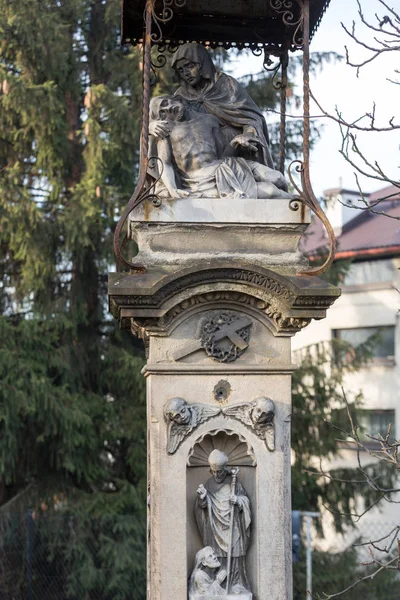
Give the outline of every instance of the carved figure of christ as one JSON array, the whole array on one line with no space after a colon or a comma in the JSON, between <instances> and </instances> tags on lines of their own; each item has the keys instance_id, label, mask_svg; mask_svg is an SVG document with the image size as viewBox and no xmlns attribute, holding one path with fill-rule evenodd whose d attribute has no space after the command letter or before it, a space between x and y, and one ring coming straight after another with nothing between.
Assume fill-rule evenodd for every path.
<instances>
[{"instance_id":1,"label":"carved figure of christ","mask_svg":"<svg viewBox=\"0 0 400 600\"><path fill-rule=\"evenodd\" d=\"M216 197L291 198L292 196L275 185L285 185L285 181L281 173L254 161L247 161L243 158L226 156L233 151L231 147L224 148L219 121L215 116L205 113L199 113L189 108L181 98L176 97L152 100L159 102L159 118L169 123L169 137L157 140L157 153L163 164L162 181L170 197L174 198L192 195L198 197ZM249 146L256 148L249 140Z\"/></svg>"}]
</instances>

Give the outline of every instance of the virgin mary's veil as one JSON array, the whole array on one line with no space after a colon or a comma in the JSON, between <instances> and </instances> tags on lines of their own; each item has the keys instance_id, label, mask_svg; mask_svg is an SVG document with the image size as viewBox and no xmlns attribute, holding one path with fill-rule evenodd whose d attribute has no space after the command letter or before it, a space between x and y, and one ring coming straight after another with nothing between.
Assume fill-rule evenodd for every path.
<instances>
[{"instance_id":1,"label":"virgin mary's veil","mask_svg":"<svg viewBox=\"0 0 400 600\"><path fill-rule=\"evenodd\" d=\"M179 47L174 56L171 65L176 71L178 62L183 59L199 64L201 68L200 72L203 78L211 81L215 81L216 69L208 52L204 46L196 43L188 43Z\"/></svg>"}]
</instances>

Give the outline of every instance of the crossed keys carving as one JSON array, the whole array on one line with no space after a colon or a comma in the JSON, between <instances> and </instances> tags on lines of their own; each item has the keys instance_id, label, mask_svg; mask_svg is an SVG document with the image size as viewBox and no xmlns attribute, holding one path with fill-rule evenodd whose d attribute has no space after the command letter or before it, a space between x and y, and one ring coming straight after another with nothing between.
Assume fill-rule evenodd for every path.
<instances>
[{"instance_id":1,"label":"crossed keys carving","mask_svg":"<svg viewBox=\"0 0 400 600\"><path fill-rule=\"evenodd\" d=\"M220 362L232 362L242 355L249 345L252 322L250 318L244 315L239 315L232 311L224 311L222 312L214 313L203 321L201 328L201 333L199 339L192 341L173 352L172 356L175 360L179 360L203 348L211 358Z\"/></svg>"}]
</instances>

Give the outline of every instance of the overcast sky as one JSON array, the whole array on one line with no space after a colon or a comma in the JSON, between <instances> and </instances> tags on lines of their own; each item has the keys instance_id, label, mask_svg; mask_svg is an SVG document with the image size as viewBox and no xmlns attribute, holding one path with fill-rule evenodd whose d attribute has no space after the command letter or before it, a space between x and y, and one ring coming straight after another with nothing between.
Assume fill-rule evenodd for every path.
<instances>
[{"instance_id":1,"label":"overcast sky","mask_svg":"<svg viewBox=\"0 0 400 600\"><path fill-rule=\"evenodd\" d=\"M400 123L400 86L387 81L387 77L400 80L400 74L395 75L394 70L400 68L400 51L385 53L370 64L362 68L357 79L355 69L344 63L326 65L321 73L311 79L311 88L314 94L326 111L333 113L336 105L347 120L352 120L371 110L374 100L376 104L377 125L386 126L390 117L395 116L395 122ZM316 195L322 195L323 190L340 186L345 188L356 189L353 169L339 154L341 135L337 124L327 119L319 119L324 125L322 136L312 153L311 160L311 177ZM371 55L363 49L355 45L342 28L341 21L351 29L353 18L357 24L356 32L363 41L369 41L375 44L370 32L359 21L356 0L332 0L311 45L311 51L335 51L341 54L345 54L344 46L347 45L353 62ZM372 163L377 159L385 172L394 180L400 180L400 130L388 133L379 133L357 134L363 152ZM259 72L262 67L262 58L243 58L232 70L236 77L249 72ZM361 0L366 17L375 24L374 15L376 11L380 17L388 13L377 0ZM365 192L377 190L385 186L381 182L361 178ZM316 115L321 113L315 105L311 109L311 114ZM387 0L388 5L395 7L399 0Z\"/></svg>"}]
</instances>

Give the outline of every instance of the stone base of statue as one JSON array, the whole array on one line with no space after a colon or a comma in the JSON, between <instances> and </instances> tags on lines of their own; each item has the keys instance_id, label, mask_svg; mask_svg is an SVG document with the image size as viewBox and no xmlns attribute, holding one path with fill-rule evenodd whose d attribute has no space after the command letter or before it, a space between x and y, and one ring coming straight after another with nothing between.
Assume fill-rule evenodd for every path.
<instances>
[{"instance_id":1,"label":"stone base of statue","mask_svg":"<svg viewBox=\"0 0 400 600\"><path fill-rule=\"evenodd\" d=\"M145 201L131 214L129 222L129 237L137 242L140 251L134 260L150 267L161 267L166 270L171 271L218 260L228 260L233 263L237 261L272 268L281 274L295 274L308 267L308 262L298 249L299 242L310 221L310 211L296 200L280 199L220 198L192 198L165 199L160 206L156 207L149 201Z\"/></svg>"},{"instance_id":2,"label":"stone base of statue","mask_svg":"<svg viewBox=\"0 0 400 600\"><path fill-rule=\"evenodd\" d=\"M146 202L130 217L130 235L140 246L135 261L147 264L146 274L111 273L109 279L110 310L121 326L144 340L148 357L144 372L147 382L149 513L148 564L148 599L159 600L215 600L223 595L229 600L288 600L292 599L290 467L291 375L296 366L291 363L290 337L314 319L322 319L340 291L319 278L297 275L306 262L297 250L299 240L309 221L309 212L287 200L215 199L187 199L165 201L157 208ZM232 557L230 572L232 591L236 585L250 591L225 594L228 555Z\"/></svg>"},{"instance_id":3,"label":"stone base of statue","mask_svg":"<svg viewBox=\"0 0 400 600\"><path fill-rule=\"evenodd\" d=\"M240 593L242 594L214 595L207 595L189 594L189 600L221 600L222 597L226 600L253 600L253 595L250 593Z\"/></svg>"}]
</instances>

